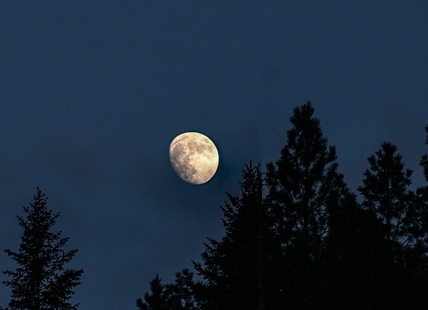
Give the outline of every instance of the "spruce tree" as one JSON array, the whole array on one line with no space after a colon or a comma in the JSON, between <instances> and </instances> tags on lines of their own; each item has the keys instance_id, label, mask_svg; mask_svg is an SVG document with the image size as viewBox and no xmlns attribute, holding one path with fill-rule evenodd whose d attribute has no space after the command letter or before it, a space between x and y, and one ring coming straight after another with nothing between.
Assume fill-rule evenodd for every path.
<instances>
[{"instance_id":1,"label":"spruce tree","mask_svg":"<svg viewBox=\"0 0 428 310\"><path fill-rule=\"evenodd\" d=\"M202 256L204 264L193 262L198 274L202 276L206 285L201 295L213 309L243 309L247 310L256 309L283 309L274 296L278 295L278 276L276 268L275 257L278 253L271 227L267 222L267 211L262 198L262 174L258 165L254 167L250 163L243 171L243 181L241 185L241 196L228 195L229 201L221 208L224 214L222 221L225 228L225 236L219 241L208 238L209 243L205 244L206 249Z\"/></svg>"},{"instance_id":2,"label":"spruce tree","mask_svg":"<svg viewBox=\"0 0 428 310\"><path fill-rule=\"evenodd\" d=\"M164 290L164 286L161 282L161 280L157 274L155 278L150 281L151 295L147 291L144 295L144 303L142 298L138 298L136 302L137 306L139 310L167 310L165 305Z\"/></svg>"},{"instance_id":3,"label":"spruce tree","mask_svg":"<svg viewBox=\"0 0 428 310\"><path fill-rule=\"evenodd\" d=\"M20 266L15 270L7 270L3 273L13 278L3 282L6 286L11 286L12 294L9 304L10 309L32 309L36 310L47 309L59 309L68 310L77 309L79 304L72 304L68 301L74 293L73 288L80 284L80 278L84 269L65 269L64 264L70 262L77 252L77 249L66 251L62 249L70 238L61 238L62 231L50 232L60 214L47 209L47 197L37 187L37 193L29 207L23 207L27 217L17 216L20 226L24 229L18 253L6 248L5 252Z\"/></svg>"},{"instance_id":4,"label":"spruce tree","mask_svg":"<svg viewBox=\"0 0 428 310\"><path fill-rule=\"evenodd\" d=\"M314 109L310 102L302 106L295 108L290 119L293 126L287 133L287 142L281 152L281 157L275 164L271 163L267 165L267 183L269 190L267 201L269 208L269 214L273 216L277 235L281 242L283 261L282 267L277 271L282 274L283 282L281 286L282 295L289 309L303 309L320 308L324 296L322 288L325 284L325 268L319 259L323 245L323 241L328 232L328 218L330 213L335 212L333 208L338 206L338 200L346 194L347 188L343 181L343 176L337 171L336 154L335 147L327 145L327 139L323 137L319 119L313 117Z\"/></svg>"}]
</instances>

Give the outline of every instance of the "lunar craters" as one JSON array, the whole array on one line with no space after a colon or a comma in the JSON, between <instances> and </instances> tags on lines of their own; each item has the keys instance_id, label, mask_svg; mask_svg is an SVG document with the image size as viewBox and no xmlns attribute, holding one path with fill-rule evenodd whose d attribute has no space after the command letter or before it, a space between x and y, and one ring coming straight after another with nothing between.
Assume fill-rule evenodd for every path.
<instances>
[{"instance_id":1,"label":"lunar craters","mask_svg":"<svg viewBox=\"0 0 428 310\"><path fill-rule=\"evenodd\" d=\"M189 132L177 136L171 143L169 151L170 159L172 165L177 174L185 181L194 184L201 184L205 183L212 178L216 171L218 166L219 158L217 149L212 141L202 134L194 132Z\"/></svg>"}]
</instances>

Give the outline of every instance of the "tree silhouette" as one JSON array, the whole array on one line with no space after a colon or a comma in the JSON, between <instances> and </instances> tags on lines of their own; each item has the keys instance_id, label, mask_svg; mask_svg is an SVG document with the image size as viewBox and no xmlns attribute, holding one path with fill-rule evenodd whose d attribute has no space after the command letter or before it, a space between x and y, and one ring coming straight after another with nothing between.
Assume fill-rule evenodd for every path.
<instances>
[{"instance_id":1,"label":"tree silhouette","mask_svg":"<svg viewBox=\"0 0 428 310\"><path fill-rule=\"evenodd\" d=\"M348 190L343 181L343 175L337 172L336 154L334 146L327 146L327 139L323 137L319 120L313 117L314 109L310 102L302 106L294 109L293 116L289 119L294 127L287 131L287 143L281 152L281 157L275 164L271 163L267 165L267 182L269 189L267 199L271 214L274 218L275 227L282 246L283 262L281 269L283 281L282 287L283 297L291 307L298 309L308 309L320 304L322 297L319 287L325 283L325 269L319 260L324 238L328 232L328 221L329 213L336 211L331 209L338 206L339 198L344 196Z\"/></svg>"},{"instance_id":2,"label":"tree silhouette","mask_svg":"<svg viewBox=\"0 0 428 310\"><path fill-rule=\"evenodd\" d=\"M414 285L420 278L418 274L422 268L426 268L427 245L425 241L427 236L423 221L427 208L427 200L423 196L419 196L419 189L415 193L409 189L412 171L408 169L404 170L404 165L401 160L401 155L396 154L397 146L384 141L380 150L368 158L370 167L364 174L363 186L358 188L363 197L363 207L373 212L380 221L378 235L384 239L383 247L379 246L373 248L374 252L382 253L382 261L378 263L376 267L372 267L374 275L370 294L372 298L371 306L375 308L380 307L388 307L392 309L401 309L413 304L412 308L417 310L414 293Z\"/></svg>"},{"instance_id":3,"label":"tree silhouette","mask_svg":"<svg viewBox=\"0 0 428 310\"><path fill-rule=\"evenodd\" d=\"M174 283L165 285L165 297L166 301L167 309L172 310L194 310L199 309L201 304L199 300L197 299L195 290L198 290L200 283L195 283L193 280L193 273L186 269L184 269L180 272L175 274L176 278Z\"/></svg>"},{"instance_id":4,"label":"tree silhouette","mask_svg":"<svg viewBox=\"0 0 428 310\"><path fill-rule=\"evenodd\" d=\"M186 269L184 269L180 272L176 273L176 278L174 283L170 284L162 284L162 282L158 275L150 281L151 294L146 292L144 295L144 301L139 297L136 302L139 310L193 310L200 309L201 303L196 298L195 290L198 290L201 284L193 282L193 273Z\"/></svg>"},{"instance_id":5,"label":"tree silhouette","mask_svg":"<svg viewBox=\"0 0 428 310\"><path fill-rule=\"evenodd\" d=\"M262 200L262 175L258 165L254 167L250 162L242 172L243 180L241 184L241 196L228 195L229 200L222 209L224 216L222 220L226 234L219 242L208 237L209 243L205 245L206 249L202 256L204 264L193 262L198 274L202 276L206 284L206 289L203 296L210 302L215 309L277 309L278 305L274 302L278 287L275 259L276 253L272 230L266 221L267 217L265 207Z\"/></svg>"},{"instance_id":6,"label":"tree silhouette","mask_svg":"<svg viewBox=\"0 0 428 310\"><path fill-rule=\"evenodd\" d=\"M401 155L395 154L397 147L390 143L385 142L381 146L381 150L377 151L376 154L369 157L370 169L364 173L365 178L362 185L358 189L364 197L363 206L375 212L377 216L381 220L384 227L383 233L385 237L389 242L393 242L395 247L406 247L412 243L412 236L409 232L409 228L413 223L412 218L407 218L409 203L409 185L412 183L410 178L412 173L411 169L403 170L403 164L401 161Z\"/></svg>"},{"instance_id":7,"label":"tree silhouette","mask_svg":"<svg viewBox=\"0 0 428 310\"><path fill-rule=\"evenodd\" d=\"M24 229L18 253L6 248L5 252L20 266L15 270L7 270L3 273L13 278L2 283L12 288L12 295L8 306L12 309L33 309L37 310L44 309L77 309L79 304L72 305L69 300L74 293L73 288L80 284L80 278L84 269L64 269L64 265L72 260L78 250L63 251L63 247L70 238L61 238L61 231L55 232L50 231L60 213L55 214L46 208L47 198L37 187L37 193L34 197L34 202L23 209L27 214L26 219L18 215L19 225Z\"/></svg>"},{"instance_id":8,"label":"tree silhouette","mask_svg":"<svg viewBox=\"0 0 428 310\"><path fill-rule=\"evenodd\" d=\"M157 274L155 278L150 281L151 294L147 293L144 294L144 298L145 302L143 302L142 298L138 298L136 302L138 309L143 310L166 310L165 304L165 300L163 295L164 289L163 285L161 284L161 280Z\"/></svg>"}]
</instances>

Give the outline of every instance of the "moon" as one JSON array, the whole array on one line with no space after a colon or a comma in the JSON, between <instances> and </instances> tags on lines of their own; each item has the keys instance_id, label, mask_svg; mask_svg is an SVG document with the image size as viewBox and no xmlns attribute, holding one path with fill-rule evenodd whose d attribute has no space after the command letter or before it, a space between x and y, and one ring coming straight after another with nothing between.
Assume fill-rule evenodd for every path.
<instances>
[{"instance_id":1,"label":"moon","mask_svg":"<svg viewBox=\"0 0 428 310\"><path fill-rule=\"evenodd\" d=\"M218 151L214 143L207 137L201 133L193 132L187 132L177 136L171 143L169 149L169 155L172 166L175 171L180 178L189 183L199 185L207 182L215 175L219 162L219 156Z\"/></svg>"}]
</instances>

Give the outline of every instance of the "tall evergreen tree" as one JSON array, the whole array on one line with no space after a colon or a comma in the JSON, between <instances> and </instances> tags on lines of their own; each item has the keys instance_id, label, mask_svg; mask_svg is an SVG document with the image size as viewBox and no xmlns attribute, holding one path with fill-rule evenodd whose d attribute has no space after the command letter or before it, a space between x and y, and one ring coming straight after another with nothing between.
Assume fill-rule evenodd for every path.
<instances>
[{"instance_id":1,"label":"tall evergreen tree","mask_svg":"<svg viewBox=\"0 0 428 310\"><path fill-rule=\"evenodd\" d=\"M243 171L243 181L241 185L241 196L228 195L229 200L222 209L224 216L222 220L226 231L225 236L219 241L208 239L209 243L205 245L206 249L202 256L204 264L193 262L195 268L205 281L206 286L202 295L209 304L215 309L243 309L247 310L256 309L282 309L276 299L278 292L278 275L276 271L275 257L278 253L271 227L267 222L267 211L262 198L262 174L258 166L253 167L250 163Z\"/></svg>"},{"instance_id":2,"label":"tall evergreen tree","mask_svg":"<svg viewBox=\"0 0 428 310\"><path fill-rule=\"evenodd\" d=\"M47 198L37 187L37 193L34 197L34 202L23 209L27 214L26 219L18 215L19 224L24 230L21 238L22 242L17 253L7 248L5 252L20 266L15 270L7 270L3 273L13 278L2 283L12 288L12 296L8 305L12 309L32 309L36 310L47 309L77 309L79 304L72 304L68 301L74 293L73 288L80 284L80 278L84 269L64 269L64 265L72 260L78 250L63 251L63 247L70 238L61 238L62 231L50 232L60 214L47 209Z\"/></svg>"},{"instance_id":3,"label":"tall evergreen tree","mask_svg":"<svg viewBox=\"0 0 428 310\"><path fill-rule=\"evenodd\" d=\"M335 147L327 145L327 139L323 137L319 119L313 117L314 109L310 102L302 106L295 108L290 119L293 126L287 133L287 143L281 152L281 157L275 164L271 163L267 165L267 184L269 188L269 193L267 199L271 214L274 218L275 227L282 246L283 262L281 270L283 279L282 290L284 299L288 305L289 309L305 309L320 308L322 296L320 288L325 281L324 268L319 260L324 238L328 231L328 216L338 204L338 199L347 193L347 188L343 181L343 176L337 172L336 154Z\"/></svg>"},{"instance_id":4,"label":"tall evergreen tree","mask_svg":"<svg viewBox=\"0 0 428 310\"><path fill-rule=\"evenodd\" d=\"M142 298L138 298L136 302L137 306L139 310L167 310L165 302L164 293L164 285L162 285L161 280L157 274L155 278L150 281L151 295L147 291L144 295L144 303Z\"/></svg>"},{"instance_id":5,"label":"tall evergreen tree","mask_svg":"<svg viewBox=\"0 0 428 310\"><path fill-rule=\"evenodd\" d=\"M411 244L413 240L408 228L413 224L412 218L407 218L410 198L409 193L409 188L411 181L412 170L408 169L404 170L404 165L401 160L402 158L400 154L396 154L397 147L390 143L386 142L381 145L381 150L377 151L375 155L370 156L368 160L371 167L364 174L363 186L358 187L358 189L364 197L363 206L375 212L378 218L380 218L384 227L383 234L388 241L393 242L395 246L405 247Z\"/></svg>"},{"instance_id":6,"label":"tall evergreen tree","mask_svg":"<svg viewBox=\"0 0 428 310\"><path fill-rule=\"evenodd\" d=\"M370 167L364 174L363 186L358 188L363 197L362 204L364 208L373 212L380 222L378 233L385 242L383 247L374 247L373 251L382 253L382 260L378 267L373 269L372 289L370 293L372 300L371 307L375 308L396 309L401 309L412 304L411 309L419 309L410 296L414 296L414 282L420 279L416 274L425 264L428 253L424 239L427 235L423 228L424 204L423 199L418 198L418 190L416 193L410 190L412 170L408 169L404 170L404 166L401 155L396 153L398 147L385 141L380 150L368 158Z\"/></svg>"}]
</instances>

